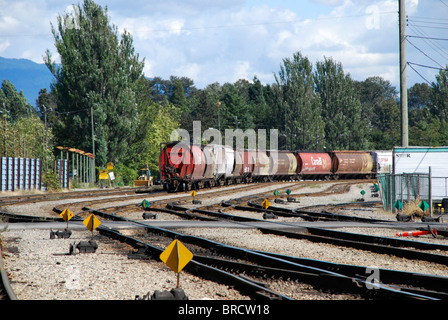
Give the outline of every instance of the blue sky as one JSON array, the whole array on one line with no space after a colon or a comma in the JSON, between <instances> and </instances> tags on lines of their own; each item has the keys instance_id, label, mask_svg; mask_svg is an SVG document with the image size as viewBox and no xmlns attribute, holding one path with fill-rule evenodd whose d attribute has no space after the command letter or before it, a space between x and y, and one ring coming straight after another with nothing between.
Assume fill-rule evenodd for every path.
<instances>
[{"instance_id":1,"label":"blue sky","mask_svg":"<svg viewBox=\"0 0 448 320\"><path fill-rule=\"evenodd\" d=\"M234 82L242 78L252 80L255 76L265 83L272 83L283 59L290 57L299 50L314 64L328 56L343 64L344 70L356 80L363 80L370 76L381 76L399 88L398 63L398 0L371 1L367 0L232 0L220 1L198 0L134 1L96 0L102 7L107 5L112 22L121 31L126 29L133 35L135 50L145 61L145 74L149 77L158 76L167 79L172 75L190 77L199 89L214 82ZM70 8L74 0L18 0L12 1L0 0L0 56L8 58L25 58L40 63L47 47L57 57L51 33L50 22L56 23L56 17ZM408 86L418 82L433 81L438 70L415 65L438 67L448 65L448 41L426 39L431 38L448 38L448 0L410 0L405 2L410 21L407 34L424 38L408 38L413 43L407 45L407 58L420 75L408 67Z\"/></svg>"}]
</instances>

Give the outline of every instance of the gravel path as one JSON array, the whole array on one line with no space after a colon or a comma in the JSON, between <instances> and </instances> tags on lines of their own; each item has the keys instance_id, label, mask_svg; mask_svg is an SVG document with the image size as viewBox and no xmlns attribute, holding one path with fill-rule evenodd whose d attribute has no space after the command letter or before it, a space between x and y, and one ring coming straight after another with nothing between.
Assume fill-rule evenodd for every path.
<instances>
[{"instance_id":1,"label":"gravel path","mask_svg":"<svg viewBox=\"0 0 448 320\"><path fill-rule=\"evenodd\" d=\"M134 250L126 245L116 244L94 232L94 236L99 245L96 253L88 254L68 255L70 244L91 239L91 231L74 229L70 239L50 239L48 230L9 230L6 223L0 232L6 269L11 279L13 288L20 300L127 300L159 290L169 290L176 286L176 275L161 262L128 259L127 254ZM232 245L302 257L345 263L448 276L448 267L426 262L422 263L388 256L382 256L347 248L313 243L303 240L293 240L282 237L261 234L257 229L238 229L212 228L208 229L190 228L181 231L189 234L201 236ZM250 299L232 288L204 280L181 271L181 285L190 299L241 300ZM378 200L378 198L370 198L369 183L353 186L348 193L328 195L321 197L300 197L300 204L286 204L285 206L300 207L321 204L350 202L360 197L360 190L366 190L365 201ZM272 284L272 289L283 288L284 293L295 299L347 299L343 296L333 296L317 295L301 284L292 285L285 289L286 283L278 281ZM349 228L348 231L366 233L373 232L378 235L385 233L392 237L391 230L374 228L354 229ZM394 220L394 215L379 210L366 213L376 218ZM324 191L328 183L319 187L306 187L295 192L300 193ZM33 211L28 205L14 206L13 212L29 212ZM238 188L234 197L246 196L244 189ZM216 197L204 204L217 203L224 199ZM41 210L47 210L56 204L42 204ZM159 214L159 219L175 219L167 215ZM271 193L276 187L269 187L262 191ZM420 241L433 241L431 237L421 237ZM34 206L34 212L39 212ZM113 205L109 203L103 207ZM247 194L255 192L250 190Z\"/></svg>"}]
</instances>

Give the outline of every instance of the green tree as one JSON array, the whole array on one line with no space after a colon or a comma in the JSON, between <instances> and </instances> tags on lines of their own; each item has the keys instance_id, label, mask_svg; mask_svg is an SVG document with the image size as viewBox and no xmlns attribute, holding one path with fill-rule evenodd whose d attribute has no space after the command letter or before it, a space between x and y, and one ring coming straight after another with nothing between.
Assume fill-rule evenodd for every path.
<instances>
[{"instance_id":1,"label":"green tree","mask_svg":"<svg viewBox=\"0 0 448 320\"><path fill-rule=\"evenodd\" d=\"M301 53L297 51L292 59L288 58L284 59L279 72L275 77L276 82L275 91L280 108L278 109L283 110L282 118L284 116L285 121L282 129L282 133L285 138L287 149L316 149L323 146L323 135L324 137L323 122L321 116L321 106L320 97L314 93L314 78L312 65L307 57L303 57Z\"/></svg>"},{"instance_id":2,"label":"green tree","mask_svg":"<svg viewBox=\"0 0 448 320\"><path fill-rule=\"evenodd\" d=\"M131 168L135 169L135 174L137 174L137 169L148 163L152 175L156 177L159 172L158 162L160 151L160 143L166 142L170 141L171 133L180 127L179 121L181 113L180 109L172 104L167 104L163 105L151 103L141 109L139 125L136 142L131 147L128 154L127 162Z\"/></svg>"},{"instance_id":3,"label":"green tree","mask_svg":"<svg viewBox=\"0 0 448 320\"><path fill-rule=\"evenodd\" d=\"M341 63L336 62L330 58L324 58L324 61L317 62L315 74L316 88L317 93L320 95L322 103L322 115L325 127L326 146L328 150L349 149L354 150L367 148L368 144L367 136L368 130L366 123L361 117L362 107L358 96L355 90L354 83L349 74L345 74Z\"/></svg>"},{"instance_id":4,"label":"green tree","mask_svg":"<svg viewBox=\"0 0 448 320\"><path fill-rule=\"evenodd\" d=\"M181 109L181 110L186 109L187 105L187 99L185 93L184 88L182 84L179 80L176 80L173 84L172 92L170 98L170 102L177 107Z\"/></svg>"},{"instance_id":5,"label":"green tree","mask_svg":"<svg viewBox=\"0 0 448 320\"><path fill-rule=\"evenodd\" d=\"M424 83L415 83L408 91L408 101L409 109L417 108L419 109L427 107L427 108L431 107L431 88L428 84Z\"/></svg>"},{"instance_id":6,"label":"green tree","mask_svg":"<svg viewBox=\"0 0 448 320\"><path fill-rule=\"evenodd\" d=\"M244 91L246 83L240 81L234 84L226 83L222 86L222 95L220 100L221 104L220 108L221 128L224 129L240 129L245 130L254 128L254 119L253 114L250 113L250 109L245 96L246 92Z\"/></svg>"},{"instance_id":7,"label":"green tree","mask_svg":"<svg viewBox=\"0 0 448 320\"><path fill-rule=\"evenodd\" d=\"M438 75L436 75L436 81L432 83L431 98L432 104L430 109L433 115L437 117L442 123L448 122L448 70L440 70Z\"/></svg>"},{"instance_id":8,"label":"green tree","mask_svg":"<svg viewBox=\"0 0 448 320\"><path fill-rule=\"evenodd\" d=\"M138 117L137 82L141 78L144 62L139 60L139 56L134 52L132 35L125 31L120 38L116 26L110 24L106 6L105 10L91 0L84 0L83 4L74 5L74 15L58 16L56 27L51 25L56 47L61 59L60 67L53 61L49 49L44 59L49 69L55 77L55 81L51 86L52 92L57 102L60 119L55 128L59 144L91 151L93 149L92 140L92 118L94 123L95 149L98 164L104 164L109 161L118 162L126 155L133 140Z\"/></svg>"},{"instance_id":9,"label":"green tree","mask_svg":"<svg viewBox=\"0 0 448 320\"><path fill-rule=\"evenodd\" d=\"M3 80L2 85L0 91L0 112L8 114L14 121L20 118L25 116L36 115L36 111L27 101L24 95L23 91L18 92L15 86L8 80Z\"/></svg>"},{"instance_id":10,"label":"green tree","mask_svg":"<svg viewBox=\"0 0 448 320\"><path fill-rule=\"evenodd\" d=\"M369 124L368 135L368 139L370 144L369 148L376 149L390 149L399 142L400 132L398 131L400 127L400 112L398 102L398 93L395 87L388 81L378 76L370 77L363 81L359 82L354 82L362 107L362 120Z\"/></svg>"},{"instance_id":11,"label":"green tree","mask_svg":"<svg viewBox=\"0 0 448 320\"><path fill-rule=\"evenodd\" d=\"M2 138L0 142L0 156L31 158L38 158L42 159L45 169L47 168L47 164L51 163L53 159L53 135L51 129L45 130L44 123L36 115L23 117L11 122L9 117L5 117L0 123L0 130Z\"/></svg>"},{"instance_id":12,"label":"green tree","mask_svg":"<svg viewBox=\"0 0 448 320\"><path fill-rule=\"evenodd\" d=\"M248 102L250 111L253 115L255 128L260 129L260 128L265 129L269 129L269 120L268 120L270 116L268 106L266 102L264 85L263 86L258 78L254 76L253 83L249 85L248 90Z\"/></svg>"}]
</instances>

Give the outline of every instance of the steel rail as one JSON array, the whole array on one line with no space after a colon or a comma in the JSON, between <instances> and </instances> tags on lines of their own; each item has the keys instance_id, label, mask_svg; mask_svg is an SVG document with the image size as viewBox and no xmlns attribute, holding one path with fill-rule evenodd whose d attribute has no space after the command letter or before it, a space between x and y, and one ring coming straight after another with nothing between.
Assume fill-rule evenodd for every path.
<instances>
[{"instance_id":1,"label":"steel rail","mask_svg":"<svg viewBox=\"0 0 448 320\"><path fill-rule=\"evenodd\" d=\"M128 193L137 193L135 194L161 192L162 188L159 186L152 186L149 188L136 187L107 189L106 190L100 189L84 191L76 191L52 193L29 195L10 196L6 196L0 197L0 206L13 205L18 204L22 204L30 202L36 202L52 200L61 200L68 199L76 197L94 197L103 194L112 195L116 195Z\"/></svg>"},{"instance_id":2,"label":"steel rail","mask_svg":"<svg viewBox=\"0 0 448 320\"><path fill-rule=\"evenodd\" d=\"M274 206L270 206L268 211L274 211L279 214L289 217L299 217L303 218L308 217L308 219L319 220L325 219L331 221L348 221L355 222L378 223L389 223L392 221L387 220L368 218L352 216L344 215L337 214L328 212L316 212L308 211L300 209L291 209L278 207ZM249 200L248 205L261 211L265 211L265 209L259 204ZM243 209L248 208L243 206L238 206L239 209Z\"/></svg>"},{"instance_id":3,"label":"steel rail","mask_svg":"<svg viewBox=\"0 0 448 320\"><path fill-rule=\"evenodd\" d=\"M1 246L0 247L0 277L1 281L0 290L0 298L3 300L18 300L18 299L12 287L5 269L4 266L3 256Z\"/></svg>"},{"instance_id":4,"label":"steel rail","mask_svg":"<svg viewBox=\"0 0 448 320\"><path fill-rule=\"evenodd\" d=\"M399 257L422 260L439 264L448 265L448 255L435 254L416 250L405 249L405 247L411 247L422 250L439 250L448 251L448 246L440 244L433 244L416 241L358 234L320 228L308 227L301 227L302 232L294 232L283 230L276 228L269 228L257 227L261 232L279 235L297 239L302 239L310 241L349 247L373 252L383 254L390 254ZM281 222L245 217L240 217L227 214L198 209L190 209L179 206L171 206L172 209L179 210L190 210L193 212L199 212L203 214L207 214L224 219L228 219L241 222L258 222L262 221L277 225L294 226L285 222Z\"/></svg>"},{"instance_id":5,"label":"steel rail","mask_svg":"<svg viewBox=\"0 0 448 320\"><path fill-rule=\"evenodd\" d=\"M136 224L145 228L150 232L181 240L187 243L195 244L224 255L238 258L256 264L255 268L260 266L288 270L327 275L326 280L332 279L333 286L341 290L350 284L349 292L355 287L364 287L369 293L372 287L376 290L375 294L381 293L382 297L387 296L400 297L403 299L422 299L437 300L437 298L409 292L405 292L379 284L374 283L372 284L367 282L361 278L351 277L331 271L292 262L285 259L275 257L262 253L247 249L230 246L218 242L203 238L194 236L186 235L162 228L151 226L141 222L122 217L118 217L119 220ZM102 216L110 218L113 215L94 209L84 208L84 209ZM106 232L111 229L100 226L102 232ZM145 244L140 241L140 246ZM114 231L116 235L119 231Z\"/></svg>"},{"instance_id":6,"label":"steel rail","mask_svg":"<svg viewBox=\"0 0 448 320\"><path fill-rule=\"evenodd\" d=\"M203 264L195 259L192 259L184 269L198 276L214 281L218 280L233 285L253 297L272 300L291 300L293 299L275 292L253 281L238 276L211 266ZM139 249L144 248L145 255L157 259L164 250L163 248L159 248L150 244L135 238L121 234L119 231L100 226L96 229L102 234L120 241ZM96 211L97 215L100 212Z\"/></svg>"},{"instance_id":7,"label":"steel rail","mask_svg":"<svg viewBox=\"0 0 448 320\"><path fill-rule=\"evenodd\" d=\"M374 268L378 271L379 279L383 284L390 286L396 285L401 286L400 290L428 295L430 295L439 299L448 299L448 277L402 271L380 268ZM345 275L355 275L359 277L366 278L368 277L368 268L364 266L359 266L335 263L319 260L296 257L273 253L259 251L259 252L302 264L328 270L336 271ZM405 287L411 283L414 288Z\"/></svg>"},{"instance_id":8,"label":"steel rail","mask_svg":"<svg viewBox=\"0 0 448 320\"><path fill-rule=\"evenodd\" d=\"M25 215L7 212L4 212L0 211L0 217L4 217L5 218L10 222L60 222L65 221L61 218L55 217L45 217L35 216Z\"/></svg>"}]
</instances>

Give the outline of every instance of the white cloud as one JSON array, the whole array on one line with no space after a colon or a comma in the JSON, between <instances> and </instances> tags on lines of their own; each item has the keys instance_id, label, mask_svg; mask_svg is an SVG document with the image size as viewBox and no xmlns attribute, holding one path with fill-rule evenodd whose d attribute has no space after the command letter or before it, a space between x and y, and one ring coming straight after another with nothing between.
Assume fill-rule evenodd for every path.
<instances>
[{"instance_id":1,"label":"white cloud","mask_svg":"<svg viewBox=\"0 0 448 320\"><path fill-rule=\"evenodd\" d=\"M235 0L222 1L194 0L169 0L161 2L143 1L96 0L101 6L107 5L111 21L121 31L125 29L132 33L136 52L146 61L145 74L150 77L159 76L166 79L173 75L190 77L199 88L217 81L221 83L235 81L239 78L253 79L254 75L267 84L274 81L273 74L278 72L282 59L290 57L299 50L314 63L326 56L342 63L345 71L350 73L356 80L362 80L369 76L380 75L398 86L398 0L312 0L296 2L253 1ZM72 5L73 1L40 0L34 1L29 0L11 1L0 0L0 54L10 58L26 57L40 63L47 47L57 56L51 33L50 22L55 23L57 15L62 14ZM416 0L407 0L406 5L407 14L445 18L448 9L441 2L434 0L423 2ZM409 59L422 61L422 57L411 48L407 51ZM415 81L424 81L408 72ZM322 11L310 12L311 8ZM428 50L422 42L418 44Z\"/></svg>"},{"instance_id":2,"label":"white cloud","mask_svg":"<svg viewBox=\"0 0 448 320\"><path fill-rule=\"evenodd\" d=\"M0 43L0 52L4 52L10 45L10 42L8 41L3 41L1 42Z\"/></svg>"}]
</instances>

